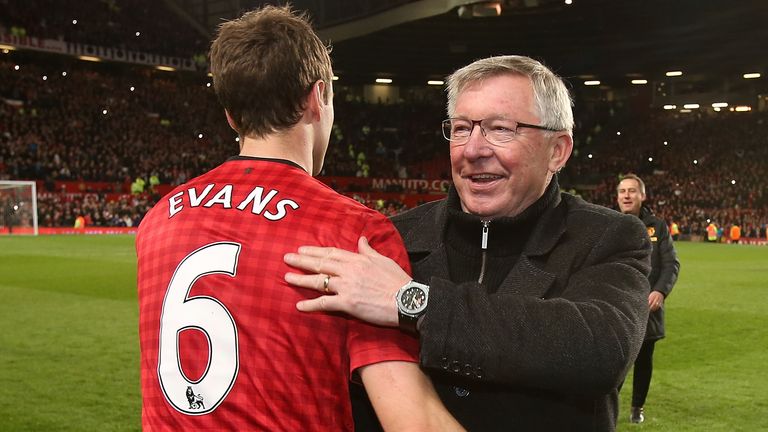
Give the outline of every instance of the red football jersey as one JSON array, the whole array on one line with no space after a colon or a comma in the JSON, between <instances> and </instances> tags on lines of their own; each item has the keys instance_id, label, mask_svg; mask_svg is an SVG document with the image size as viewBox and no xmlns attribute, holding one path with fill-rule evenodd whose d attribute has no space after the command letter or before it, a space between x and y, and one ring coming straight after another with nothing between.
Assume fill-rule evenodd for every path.
<instances>
[{"instance_id":1,"label":"red football jersey","mask_svg":"<svg viewBox=\"0 0 768 432\"><path fill-rule=\"evenodd\" d=\"M348 385L351 372L359 367L387 360L418 361L418 342L396 330L372 326L340 314L302 313L295 308L296 301L320 295L314 291L292 287L284 282L284 274L293 270L283 262L283 256L303 245L332 246L356 252L358 237L365 235L373 247L409 271L409 263L399 234L384 216L333 191L290 161L237 157L173 190L149 212L139 227L136 242L138 261L138 289L140 313L141 381L143 396L142 424L146 431L262 430L267 431L353 431Z\"/></svg>"}]
</instances>

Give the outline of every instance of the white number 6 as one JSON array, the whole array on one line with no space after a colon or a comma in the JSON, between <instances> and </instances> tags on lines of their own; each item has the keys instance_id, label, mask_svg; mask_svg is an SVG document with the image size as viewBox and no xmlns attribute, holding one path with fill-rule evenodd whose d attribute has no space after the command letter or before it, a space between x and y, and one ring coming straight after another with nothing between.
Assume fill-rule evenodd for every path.
<instances>
[{"instance_id":1,"label":"white number 6","mask_svg":"<svg viewBox=\"0 0 768 432\"><path fill-rule=\"evenodd\" d=\"M198 279L207 275L219 273L235 276L241 246L237 243L219 242L209 244L191 253L179 263L167 288L160 320L160 336L158 370L160 385L167 400L176 410L189 415L200 415L209 413L216 409L232 389L239 370L238 336L235 321L225 306L215 298L206 296L188 297L192 287ZM179 334L186 329L200 330L208 340L208 363L200 379L195 382L188 379L182 371L178 348Z\"/></svg>"}]
</instances>

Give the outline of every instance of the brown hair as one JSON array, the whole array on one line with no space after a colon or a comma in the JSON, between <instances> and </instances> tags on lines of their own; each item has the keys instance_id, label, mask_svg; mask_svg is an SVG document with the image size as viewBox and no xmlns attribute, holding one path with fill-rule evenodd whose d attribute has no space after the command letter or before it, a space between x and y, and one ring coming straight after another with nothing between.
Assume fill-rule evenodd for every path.
<instances>
[{"instance_id":1,"label":"brown hair","mask_svg":"<svg viewBox=\"0 0 768 432\"><path fill-rule=\"evenodd\" d=\"M234 122L239 134L262 136L292 127L300 120L306 98L315 82L322 79L327 83L324 97L328 100L332 77L332 72L329 51L312 29L306 14L294 12L290 5L279 7L269 5L246 13L240 18L221 24L210 51L211 67L216 95Z\"/></svg>"},{"instance_id":2,"label":"brown hair","mask_svg":"<svg viewBox=\"0 0 768 432\"><path fill-rule=\"evenodd\" d=\"M644 194L646 193L645 189L645 185L642 179L638 176L632 173L631 173L620 176L619 183L624 180L629 179L635 180L638 184L641 193ZM617 188L618 190L618 185Z\"/></svg>"}]
</instances>

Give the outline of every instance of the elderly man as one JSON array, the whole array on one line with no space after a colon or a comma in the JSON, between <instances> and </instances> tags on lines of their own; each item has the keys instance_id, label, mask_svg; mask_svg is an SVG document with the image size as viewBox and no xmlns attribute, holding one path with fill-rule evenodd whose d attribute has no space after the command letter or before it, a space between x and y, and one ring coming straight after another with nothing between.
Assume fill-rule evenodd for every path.
<instances>
[{"instance_id":1,"label":"elderly man","mask_svg":"<svg viewBox=\"0 0 768 432\"><path fill-rule=\"evenodd\" d=\"M322 290L327 274L329 294L297 304L301 311L342 311L380 325L397 326L420 335L420 364L429 373L444 403L466 429L479 431L508 430L615 430L619 385L640 348L646 326L650 243L644 226L637 218L584 202L559 190L556 174L571 156L573 119L570 96L562 80L537 61L520 55L481 59L455 72L448 80L448 118L441 125L450 150L453 184L446 199L420 206L393 219L406 244L413 271L412 277L360 240L357 253L331 248L306 246L284 258L289 265L316 273L307 275L289 272L285 279L294 285ZM360 405L356 406L357 430L377 429Z\"/></svg>"}]
</instances>

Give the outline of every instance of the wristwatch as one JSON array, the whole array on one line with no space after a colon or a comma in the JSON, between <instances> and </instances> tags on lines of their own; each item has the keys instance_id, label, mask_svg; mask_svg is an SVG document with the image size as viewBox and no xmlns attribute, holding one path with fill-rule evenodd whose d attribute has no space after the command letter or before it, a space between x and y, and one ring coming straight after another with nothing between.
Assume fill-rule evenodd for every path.
<instances>
[{"instance_id":1,"label":"wristwatch","mask_svg":"<svg viewBox=\"0 0 768 432\"><path fill-rule=\"evenodd\" d=\"M397 291L396 297L399 319L399 327L403 330L415 334L417 333L417 321L426 311L429 294L429 286L411 280Z\"/></svg>"}]
</instances>

